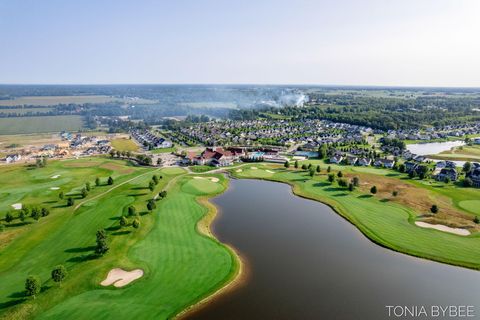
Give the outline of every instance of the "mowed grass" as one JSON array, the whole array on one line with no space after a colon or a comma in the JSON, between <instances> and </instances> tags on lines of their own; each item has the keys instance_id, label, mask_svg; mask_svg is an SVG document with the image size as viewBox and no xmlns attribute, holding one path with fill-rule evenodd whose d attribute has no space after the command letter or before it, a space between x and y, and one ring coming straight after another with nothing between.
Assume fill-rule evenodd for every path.
<instances>
[{"instance_id":1,"label":"mowed grass","mask_svg":"<svg viewBox=\"0 0 480 320\"><path fill-rule=\"evenodd\" d=\"M480 161L480 145L474 145L470 146L466 145L465 146L457 147L451 150L445 151L435 155L431 158L448 160L469 161Z\"/></svg>"},{"instance_id":2,"label":"mowed grass","mask_svg":"<svg viewBox=\"0 0 480 320\"><path fill-rule=\"evenodd\" d=\"M0 265L0 278L2 285L0 292L0 318L11 319L168 319L221 286L233 276L238 268L237 262L231 251L214 239L198 232L196 226L203 219L216 213L197 202L224 191L228 182L220 175L215 176L220 182L202 181L213 186L208 193L200 186L186 187L194 178L185 175L186 171L179 168L158 169L134 167L125 162L99 158L50 162L46 168L30 169L21 166L8 166L0 168L0 190L4 197L0 202L7 208L12 201L48 206L52 213L38 222L29 219L27 225L18 225L17 220L0 235L1 254ZM142 268L146 275L123 288L103 287L99 285L110 269L117 267L127 269ZM83 203L75 212L72 207L64 207L64 201L58 199L59 191L71 192L74 196L86 181L91 182L93 187L86 199L77 199L75 205ZM41 276L43 290L34 301L23 296L24 280L30 273ZM102 228L107 230L110 251L104 256L97 259L92 253L95 243L95 232ZM129 204L136 207L141 225L138 230L131 227L119 228L119 217L127 212ZM57 263L67 266L69 275L60 288L49 279L51 270ZM146 202L163 189L168 189L167 198L157 201L157 208L150 214L146 209ZM114 176L114 186L103 185L95 187L93 181L98 175L105 183L107 176ZM153 174L162 175L160 182L152 193L147 186ZM49 190L53 186L61 188L55 191ZM56 179L50 179L56 175L61 175Z\"/></svg>"},{"instance_id":3,"label":"mowed grass","mask_svg":"<svg viewBox=\"0 0 480 320\"><path fill-rule=\"evenodd\" d=\"M413 225L418 214L408 207L392 201L387 198L372 195L358 190L350 192L344 188L339 188L337 184L331 184L327 181L325 171L322 175L310 178L307 172L302 170L286 170L282 168L272 169L277 172L270 177L265 176L259 169L255 170L245 167L241 172L231 171L235 176L241 178L257 178L287 183L293 186L294 192L298 195L320 201L330 205L336 211L359 228L368 238L381 245L405 253L438 261L476 269L480 269L480 239L478 234L464 237L430 229L424 229Z\"/></svg>"},{"instance_id":4,"label":"mowed grass","mask_svg":"<svg viewBox=\"0 0 480 320\"><path fill-rule=\"evenodd\" d=\"M135 142L130 139L124 138L117 138L119 139L114 139L111 141L111 145L113 149L120 151L129 151L134 152L138 151L139 147L138 146Z\"/></svg>"},{"instance_id":5,"label":"mowed grass","mask_svg":"<svg viewBox=\"0 0 480 320\"><path fill-rule=\"evenodd\" d=\"M65 116L49 116L27 117L0 118L0 135L26 134L31 133L35 133L58 132L63 130L68 131L77 131L82 129L84 125L83 119L81 116L71 115Z\"/></svg>"}]
</instances>

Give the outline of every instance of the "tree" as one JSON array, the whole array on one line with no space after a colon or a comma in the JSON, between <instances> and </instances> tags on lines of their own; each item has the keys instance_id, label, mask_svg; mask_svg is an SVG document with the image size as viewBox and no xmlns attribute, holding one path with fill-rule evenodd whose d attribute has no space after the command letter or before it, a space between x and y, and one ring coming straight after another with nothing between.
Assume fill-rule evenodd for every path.
<instances>
[{"instance_id":1,"label":"tree","mask_svg":"<svg viewBox=\"0 0 480 320\"><path fill-rule=\"evenodd\" d=\"M167 191L166 190L162 190L159 194L160 199L161 198L165 198L167 194Z\"/></svg>"},{"instance_id":2,"label":"tree","mask_svg":"<svg viewBox=\"0 0 480 320\"><path fill-rule=\"evenodd\" d=\"M86 182L85 187L85 188L88 192L91 191L91 187L90 182Z\"/></svg>"},{"instance_id":3,"label":"tree","mask_svg":"<svg viewBox=\"0 0 480 320\"><path fill-rule=\"evenodd\" d=\"M450 179L449 177L445 177L444 179L444 183L447 184L449 184L451 180Z\"/></svg>"},{"instance_id":4,"label":"tree","mask_svg":"<svg viewBox=\"0 0 480 320\"><path fill-rule=\"evenodd\" d=\"M67 275L67 271L65 267L62 265L58 265L52 270L51 275L51 277L53 281L59 283L59 286L61 286L61 282L65 279Z\"/></svg>"},{"instance_id":5,"label":"tree","mask_svg":"<svg viewBox=\"0 0 480 320\"><path fill-rule=\"evenodd\" d=\"M370 190L370 191L372 194L376 194L377 192L377 187L376 186L372 186Z\"/></svg>"},{"instance_id":6,"label":"tree","mask_svg":"<svg viewBox=\"0 0 480 320\"><path fill-rule=\"evenodd\" d=\"M309 174L311 178L312 177L315 175L315 170L312 166L309 170Z\"/></svg>"},{"instance_id":7,"label":"tree","mask_svg":"<svg viewBox=\"0 0 480 320\"><path fill-rule=\"evenodd\" d=\"M44 217L48 216L50 213L49 209L47 208L42 208L41 211L41 216Z\"/></svg>"},{"instance_id":8,"label":"tree","mask_svg":"<svg viewBox=\"0 0 480 320\"><path fill-rule=\"evenodd\" d=\"M100 185L100 178L98 177L96 177L95 181L95 185L98 186Z\"/></svg>"},{"instance_id":9,"label":"tree","mask_svg":"<svg viewBox=\"0 0 480 320\"><path fill-rule=\"evenodd\" d=\"M405 166L403 163L398 166L398 171L402 173L406 172L405 171Z\"/></svg>"},{"instance_id":10,"label":"tree","mask_svg":"<svg viewBox=\"0 0 480 320\"><path fill-rule=\"evenodd\" d=\"M70 196L67 200L67 206L73 206L74 204L74 199L71 197Z\"/></svg>"},{"instance_id":11,"label":"tree","mask_svg":"<svg viewBox=\"0 0 480 320\"><path fill-rule=\"evenodd\" d=\"M430 211L434 214L438 213L439 209L437 205L436 206L435 204L431 206Z\"/></svg>"},{"instance_id":12,"label":"tree","mask_svg":"<svg viewBox=\"0 0 480 320\"><path fill-rule=\"evenodd\" d=\"M112 159L115 155L116 153L116 152L113 148L109 153Z\"/></svg>"},{"instance_id":13,"label":"tree","mask_svg":"<svg viewBox=\"0 0 480 320\"><path fill-rule=\"evenodd\" d=\"M138 229L140 225L140 223L138 219L134 219L132 223L133 228Z\"/></svg>"},{"instance_id":14,"label":"tree","mask_svg":"<svg viewBox=\"0 0 480 320\"><path fill-rule=\"evenodd\" d=\"M156 186L159 182L159 179L157 175L153 175L152 180Z\"/></svg>"},{"instance_id":15,"label":"tree","mask_svg":"<svg viewBox=\"0 0 480 320\"><path fill-rule=\"evenodd\" d=\"M8 223L12 222L14 219L14 217L12 213L11 212L7 212L6 216L5 217L5 221Z\"/></svg>"},{"instance_id":16,"label":"tree","mask_svg":"<svg viewBox=\"0 0 480 320\"><path fill-rule=\"evenodd\" d=\"M32 207L31 216L32 218L37 221L40 219L41 215L41 213L39 209L35 207L33 209Z\"/></svg>"},{"instance_id":17,"label":"tree","mask_svg":"<svg viewBox=\"0 0 480 320\"><path fill-rule=\"evenodd\" d=\"M321 172L321 168L320 165L317 165L316 168L316 172L319 173Z\"/></svg>"},{"instance_id":18,"label":"tree","mask_svg":"<svg viewBox=\"0 0 480 320\"><path fill-rule=\"evenodd\" d=\"M469 178L468 177L464 179L463 182L463 186L466 187L472 187L473 185L473 181Z\"/></svg>"},{"instance_id":19,"label":"tree","mask_svg":"<svg viewBox=\"0 0 480 320\"><path fill-rule=\"evenodd\" d=\"M337 174L338 177L341 178L343 177L343 175L342 171L339 171Z\"/></svg>"},{"instance_id":20,"label":"tree","mask_svg":"<svg viewBox=\"0 0 480 320\"><path fill-rule=\"evenodd\" d=\"M329 174L328 175L328 180L331 184L332 183L335 181L335 175L331 173Z\"/></svg>"},{"instance_id":21,"label":"tree","mask_svg":"<svg viewBox=\"0 0 480 320\"><path fill-rule=\"evenodd\" d=\"M352 182L355 187L358 187L360 184L359 180L360 181L358 177L353 177Z\"/></svg>"},{"instance_id":22,"label":"tree","mask_svg":"<svg viewBox=\"0 0 480 320\"><path fill-rule=\"evenodd\" d=\"M26 214L24 210L22 209L19 214L19 217L20 221L24 222L26 218Z\"/></svg>"},{"instance_id":23,"label":"tree","mask_svg":"<svg viewBox=\"0 0 480 320\"><path fill-rule=\"evenodd\" d=\"M81 192L81 196L82 198L86 198L88 194L88 192L86 188L82 188Z\"/></svg>"},{"instance_id":24,"label":"tree","mask_svg":"<svg viewBox=\"0 0 480 320\"><path fill-rule=\"evenodd\" d=\"M302 170L306 170L307 169L307 165L306 164L302 164L302 168L301 166Z\"/></svg>"},{"instance_id":25,"label":"tree","mask_svg":"<svg viewBox=\"0 0 480 320\"><path fill-rule=\"evenodd\" d=\"M341 187L347 187L348 185L348 183L346 179L340 178L338 180L338 185Z\"/></svg>"},{"instance_id":26,"label":"tree","mask_svg":"<svg viewBox=\"0 0 480 320\"><path fill-rule=\"evenodd\" d=\"M121 227L124 227L128 225L128 219L124 216L123 215L120 219L120 223L119 221Z\"/></svg>"},{"instance_id":27,"label":"tree","mask_svg":"<svg viewBox=\"0 0 480 320\"><path fill-rule=\"evenodd\" d=\"M480 222L480 220L478 216L475 216L473 221L474 221L475 224L479 224Z\"/></svg>"},{"instance_id":28,"label":"tree","mask_svg":"<svg viewBox=\"0 0 480 320\"><path fill-rule=\"evenodd\" d=\"M471 171L472 167L472 166L471 162L468 162L468 161L464 163L463 168L463 172L468 173Z\"/></svg>"},{"instance_id":29,"label":"tree","mask_svg":"<svg viewBox=\"0 0 480 320\"><path fill-rule=\"evenodd\" d=\"M155 200L151 199L149 201L148 199L147 205L147 209L150 211L154 210L156 207L156 205Z\"/></svg>"},{"instance_id":30,"label":"tree","mask_svg":"<svg viewBox=\"0 0 480 320\"><path fill-rule=\"evenodd\" d=\"M288 169L290 166L290 164L288 160L284 162L284 167Z\"/></svg>"},{"instance_id":31,"label":"tree","mask_svg":"<svg viewBox=\"0 0 480 320\"><path fill-rule=\"evenodd\" d=\"M398 192L399 191L396 190L392 191L392 196L396 197L397 195L398 197Z\"/></svg>"},{"instance_id":32,"label":"tree","mask_svg":"<svg viewBox=\"0 0 480 320\"><path fill-rule=\"evenodd\" d=\"M42 167L45 167L47 164L47 157L42 157Z\"/></svg>"},{"instance_id":33,"label":"tree","mask_svg":"<svg viewBox=\"0 0 480 320\"><path fill-rule=\"evenodd\" d=\"M128 209L128 215L131 216L135 216L136 214L136 210L134 206L129 206Z\"/></svg>"},{"instance_id":34,"label":"tree","mask_svg":"<svg viewBox=\"0 0 480 320\"><path fill-rule=\"evenodd\" d=\"M62 190L59 194L59 199L63 200L64 198L64 194Z\"/></svg>"},{"instance_id":35,"label":"tree","mask_svg":"<svg viewBox=\"0 0 480 320\"><path fill-rule=\"evenodd\" d=\"M28 276L25 283L25 292L26 296L30 296L34 298L34 300L36 296L40 291L41 287L41 283L39 278L36 276Z\"/></svg>"},{"instance_id":36,"label":"tree","mask_svg":"<svg viewBox=\"0 0 480 320\"><path fill-rule=\"evenodd\" d=\"M353 191L354 189L354 184L353 183L349 183L348 185L348 189L349 191Z\"/></svg>"},{"instance_id":37,"label":"tree","mask_svg":"<svg viewBox=\"0 0 480 320\"><path fill-rule=\"evenodd\" d=\"M151 180L149 183L148 189L149 187L150 191L153 191L155 189L155 185L154 181Z\"/></svg>"},{"instance_id":38,"label":"tree","mask_svg":"<svg viewBox=\"0 0 480 320\"><path fill-rule=\"evenodd\" d=\"M322 144L319 148L318 153L319 153L319 157L320 159L324 159L327 155L327 146L326 144Z\"/></svg>"},{"instance_id":39,"label":"tree","mask_svg":"<svg viewBox=\"0 0 480 320\"><path fill-rule=\"evenodd\" d=\"M42 160L39 158L37 158L36 161L36 167L38 168L42 167Z\"/></svg>"},{"instance_id":40,"label":"tree","mask_svg":"<svg viewBox=\"0 0 480 320\"><path fill-rule=\"evenodd\" d=\"M98 230L96 234L96 242L95 253L98 255L104 255L109 249L107 242L105 230L101 229L102 230Z\"/></svg>"},{"instance_id":41,"label":"tree","mask_svg":"<svg viewBox=\"0 0 480 320\"><path fill-rule=\"evenodd\" d=\"M114 181L112 177L109 177L107 181L108 186L109 185L113 185Z\"/></svg>"},{"instance_id":42,"label":"tree","mask_svg":"<svg viewBox=\"0 0 480 320\"><path fill-rule=\"evenodd\" d=\"M417 177L417 172L415 170L411 170L408 175L409 175L410 178L413 179L416 177Z\"/></svg>"},{"instance_id":43,"label":"tree","mask_svg":"<svg viewBox=\"0 0 480 320\"><path fill-rule=\"evenodd\" d=\"M298 161L297 159L294 163L294 168L297 169L298 169L299 165Z\"/></svg>"},{"instance_id":44,"label":"tree","mask_svg":"<svg viewBox=\"0 0 480 320\"><path fill-rule=\"evenodd\" d=\"M327 172L330 173L331 171L331 166L328 166L327 168Z\"/></svg>"}]
</instances>

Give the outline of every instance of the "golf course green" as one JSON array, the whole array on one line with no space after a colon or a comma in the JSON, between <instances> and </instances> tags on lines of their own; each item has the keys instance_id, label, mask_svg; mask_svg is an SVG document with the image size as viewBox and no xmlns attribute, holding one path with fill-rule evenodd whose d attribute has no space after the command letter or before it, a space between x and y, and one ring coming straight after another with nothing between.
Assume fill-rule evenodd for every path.
<instances>
[{"instance_id":1,"label":"golf course green","mask_svg":"<svg viewBox=\"0 0 480 320\"><path fill-rule=\"evenodd\" d=\"M156 169L136 167L122 161L114 161L103 158L90 158L81 160L53 161L42 169L17 165L1 167L0 190L3 217L10 204L20 203L24 206L48 206L51 214L36 221L28 217L24 222L16 220L8 224L0 235L1 254L0 271L2 286L0 293L0 317L6 319L24 319L28 318L49 319L55 318L106 319L121 318L162 319L170 318L219 288L236 275L239 265L232 251L207 234L201 233L197 227L204 217L215 215L214 207L207 207L199 203L227 189L227 181L220 175L207 179L195 179L185 175L186 171L179 168ZM143 269L144 276L121 289L111 286L104 287L99 284L113 267L126 270ZM28 275L37 275L41 280L42 289L35 299L24 296L24 282ZM110 250L99 258L92 253L95 247L95 232L105 228ZM135 206L140 226L137 230L129 225L123 227L119 226L119 217L126 215L128 206ZM51 270L60 263L66 267L68 275L60 286L49 278ZM145 203L163 190L167 191L167 197L156 199L157 208L149 212ZM80 199L78 192L87 181L93 186L85 199ZM58 196L62 192L75 198L75 205L68 207ZM152 192L147 187L154 174L162 177ZM105 182L110 176L115 180L111 186ZM97 176L102 182L98 187L94 184Z\"/></svg>"},{"instance_id":2,"label":"golf course green","mask_svg":"<svg viewBox=\"0 0 480 320\"><path fill-rule=\"evenodd\" d=\"M240 261L232 249L216 240L210 232L209 226L216 214L216 208L207 200L228 189L228 178L221 174L208 172L190 172L179 167L165 168L140 167L126 161L97 157L49 162L43 167L20 165L0 166L0 277L2 284L0 295L0 319L117 319L121 318L168 319L183 313L230 283L241 271ZM345 178L360 177L360 185L351 191L327 180L328 174L324 161L311 161L303 163L322 166L321 172L310 176L309 171L268 164L249 164L228 168L235 178L261 179L291 184L294 194L328 204L373 241L393 250L437 261L480 270L480 239L472 220L477 213L479 190L470 188L457 192L459 187L417 180L409 180L391 170L331 165L331 173L337 175L342 170ZM416 226L415 221L420 220L432 201L438 201L441 211L434 219L443 219L451 224L467 222L472 225L472 235L462 236ZM122 287L113 282L102 285L110 271L120 270L140 272L139 276ZM34 298L25 296L25 281L29 275L36 275L41 281L41 290ZM105 229L109 251L103 255L95 254L96 231ZM49 214L38 219L20 216L21 208L48 208ZM60 285L51 279L51 270L58 265L63 265L69 274ZM371 195L368 191L373 182L378 185L378 193ZM393 187L400 191L398 197L390 195ZM67 206L67 198L72 198L74 202ZM88 182L90 191L83 192ZM7 221L7 212L14 220Z\"/></svg>"}]
</instances>

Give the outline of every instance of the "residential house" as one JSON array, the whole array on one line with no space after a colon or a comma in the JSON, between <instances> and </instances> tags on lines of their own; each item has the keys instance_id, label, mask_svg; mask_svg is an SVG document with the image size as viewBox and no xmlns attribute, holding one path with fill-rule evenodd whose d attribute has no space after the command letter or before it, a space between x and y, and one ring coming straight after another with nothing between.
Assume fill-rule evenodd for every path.
<instances>
[{"instance_id":1,"label":"residential house","mask_svg":"<svg viewBox=\"0 0 480 320\"><path fill-rule=\"evenodd\" d=\"M456 181L458 178L458 174L456 170L451 168L443 168L436 176L436 180L440 181L444 181L448 178L451 181Z\"/></svg>"},{"instance_id":2,"label":"residential house","mask_svg":"<svg viewBox=\"0 0 480 320\"><path fill-rule=\"evenodd\" d=\"M357 162L358 165L361 166L368 166L371 164L372 160L369 158L360 158Z\"/></svg>"},{"instance_id":3,"label":"residential house","mask_svg":"<svg viewBox=\"0 0 480 320\"><path fill-rule=\"evenodd\" d=\"M343 161L343 156L341 155L335 155L331 157L330 158L330 163L334 163L337 164L341 163L342 159Z\"/></svg>"}]
</instances>

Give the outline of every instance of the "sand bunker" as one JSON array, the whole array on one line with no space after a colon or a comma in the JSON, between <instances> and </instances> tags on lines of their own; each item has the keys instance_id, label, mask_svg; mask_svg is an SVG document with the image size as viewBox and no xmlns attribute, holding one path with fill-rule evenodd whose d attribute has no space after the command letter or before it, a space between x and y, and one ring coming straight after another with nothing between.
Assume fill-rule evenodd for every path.
<instances>
[{"instance_id":1,"label":"sand bunker","mask_svg":"<svg viewBox=\"0 0 480 320\"><path fill-rule=\"evenodd\" d=\"M52 179L56 179L61 176L59 175L55 175L50 178Z\"/></svg>"},{"instance_id":2,"label":"sand bunker","mask_svg":"<svg viewBox=\"0 0 480 320\"><path fill-rule=\"evenodd\" d=\"M118 268L113 268L108 274L105 280L104 279L101 283L102 286L109 286L113 284L117 288L125 286L133 281L142 277L144 273L142 269L137 269L130 271L126 271L122 269Z\"/></svg>"},{"instance_id":3,"label":"sand bunker","mask_svg":"<svg viewBox=\"0 0 480 320\"><path fill-rule=\"evenodd\" d=\"M273 171L269 170L265 170L266 172L271 173L276 173Z\"/></svg>"},{"instance_id":4,"label":"sand bunker","mask_svg":"<svg viewBox=\"0 0 480 320\"><path fill-rule=\"evenodd\" d=\"M255 170L259 169L256 167L251 167L250 169Z\"/></svg>"},{"instance_id":5,"label":"sand bunker","mask_svg":"<svg viewBox=\"0 0 480 320\"><path fill-rule=\"evenodd\" d=\"M215 177L202 177L196 176L192 178L197 179L209 179L211 181L217 183L215 182L219 182L219 179Z\"/></svg>"},{"instance_id":6,"label":"sand bunker","mask_svg":"<svg viewBox=\"0 0 480 320\"><path fill-rule=\"evenodd\" d=\"M468 230L460 228L454 228L439 224L431 224L423 222L418 221L414 223L420 227L424 228L435 229L437 230L455 234L463 236L467 236L471 234Z\"/></svg>"},{"instance_id":7,"label":"sand bunker","mask_svg":"<svg viewBox=\"0 0 480 320\"><path fill-rule=\"evenodd\" d=\"M61 188L57 187L52 187L49 189L54 190L58 190Z\"/></svg>"},{"instance_id":8,"label":"sand bunker","mask_svg":"<svg viewBox=\"0 0 480 320\"><path fill-rule=\"evenodd\" d=\"M240 169L237 169L236 172L242 172L244 170Z\"/></svg>"},{"instance_id":9,"label":"sand bunker","mask_svg":"<svg viewBox=\"0 0 480 320\"><path fill-rule=\"evenodd\" d=\"M10 205L16 210L20 210L22 209L22 205L21 203L18 203Z\"/></svg>"}]
</instances>

